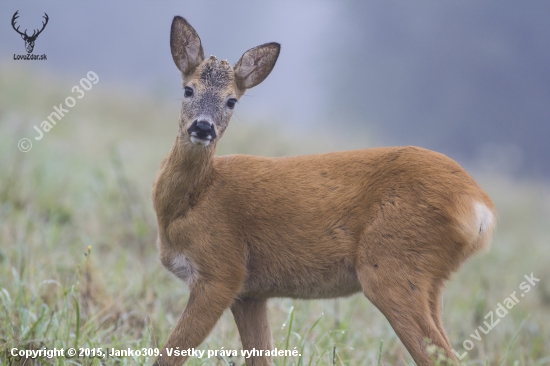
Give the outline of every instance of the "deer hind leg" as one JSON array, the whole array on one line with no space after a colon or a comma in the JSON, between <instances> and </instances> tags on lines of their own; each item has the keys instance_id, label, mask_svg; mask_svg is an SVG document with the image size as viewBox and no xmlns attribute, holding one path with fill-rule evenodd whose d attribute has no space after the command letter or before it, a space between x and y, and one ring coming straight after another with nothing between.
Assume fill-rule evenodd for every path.
<instances>
[{"instance_id":1,"label":"deer hind leg","mask_svg":"<svg viewBox=\"0 0 550 366\"><path fill-rule=\"evenodd\" d=\"M445 351L448 357L452 357L451 349L443 330L438 328L439 318L435 319L430 303L430 296L428 284L430 282L421 279L408 277L407 272L401 268L392 266L390 271L383 273L381 268L384 264L377 263L378 267L363 268L358 271L358 276L365 295L384 315L417 364L421 366L433 366L432 356L428 355L426 339L430 339L431 343Z\"/></svg>"},{"instance_id":2,"label":"deer hind leg","mask_svg":"<svg viewBox=\"0 0 550 366\"><path fill-rule=\"evenodd\" d=\"M252 351L253 349L265 351L271 349L271 332L267 317L267 299L256 299L246 298L244 299L236 299L231 307L232 312L240 335L244 350ZM263 355L245 358L246 366L267 366L271 365L271 357Z\"/></svg>"},{"instance_id":3,"label":"deer hind leg","mask_svg":"<svg viewBox=\"0 0 550 366\"><path fill-rule=\"evenodd\" d=\"M433 280L431 288L429 301L432 318L435 324L441 335L445 340L450 349L450 342L443 326L441 319L441 312L440 308L441 300L441 293L443 285L443 279L438 278Z\"/></svg>"},{"instance_id":4,"label":"deer hind leg","mask_svg":"<svg viewBox=\"0 0 550 366\"><path fill-rule=\"evenodd\" d=\"M437 347L443 349L447 357L454 359L452 351L439 317L439 298L443 280L449 276L452 269L446 269L445 264L436 267L441 260L437 255L448 255L441 252L441 246L432 244L429 240L430 235L416 238L413 230L408 231L409 235L401 237L397 229L390 233L386 230L384 225L375 225L367 229L359 244L356 260L356 271L365 296L382 312L417 364L423 366L433 366L432 358L427 351L427 338Z\"/></svg>"}]
</instances>

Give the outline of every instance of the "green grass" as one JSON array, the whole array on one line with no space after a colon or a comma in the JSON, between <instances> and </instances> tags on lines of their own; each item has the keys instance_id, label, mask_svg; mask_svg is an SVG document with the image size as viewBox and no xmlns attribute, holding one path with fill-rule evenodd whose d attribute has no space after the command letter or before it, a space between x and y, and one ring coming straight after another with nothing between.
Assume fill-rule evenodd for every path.
<instances>
[{"instance_id":1,"label":"green grass","mask_svg":"<svg viewBox=\"0 0 550 366\"><path fill-rule=\"evenodd\" d=\"M4 65L0 66L0 302L0 351L16 347L27 349L81 347L132 349L161 346L184 308L188 295L188 288L164 269L159 262L155 245L156 223L150 200L150 186L159 163L170 147L175 136L179 101L128 94L125 90L109 89L102 80L77 104L63 120L27 153L20 152L16 145L19 138L35 136L32 125L44 120L69 94L73 82ZM524 275L532 273L542 280L480 341L473 341L474 347L463 360L464 365L550 365L550 268L547 264L550 239L550 189L541 183L515 180L502 176L473 174L493 198L499 211L499 226L490 252L473 257L448 283L444 298L444 323L454 348L463 353L462 343L483 323L483 317L519 287ZM280 349L298 349L302 356L274 358L276 365L413 365L412 360L383 316L361 294L346 299L318 301L271 300L269 306L274 345ZM244 152L265 155L284 155L349 148L349 144L319 134L315 139L298 139L271 125L253 125L237 112L217 151L221 154ZM200 349L241 350L240 341L231 314L227 311ZM79 365L150 365L153 357L117 357L108 359L72 358L69 363ZM243 357L190 359L189 365L215 365L244 364ZM42 359L47 364L64 365L65 358ZM354 141L353 147L368 146L369 138ZM0 353L0 364L9 364L5 353Z\"/></svg>"}]
</instances>

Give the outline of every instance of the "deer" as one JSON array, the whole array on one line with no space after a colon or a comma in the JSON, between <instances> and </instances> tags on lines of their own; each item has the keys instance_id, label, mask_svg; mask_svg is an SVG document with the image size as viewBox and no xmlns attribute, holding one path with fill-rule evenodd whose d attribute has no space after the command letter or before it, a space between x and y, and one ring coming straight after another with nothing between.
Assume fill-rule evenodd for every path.
<instances>
[{"instance_id":1,"label":"deer","mask_svg":"<svg viewBox=\"0 0 550 366\"><path fill-rule=\"evenodd\" d=\"M23 32L19 31L20 26L16 26L16 21L19 17L17 10L13 15L11 23L14 30L21 35L22 38L25 42L25 47L28 54L32 53L34 48L35 42L39 34L43 31L47 24L49 20L47 13L43 13L46 14L42 17L46 20L42 22L42 27L40 30L34 29L32 36L27 35L27 29Z\"/></svg>"},{"instance_id":2,"label":"deer","mask_svg":"<svg viewBox=\"0 0 550 366\"><path fill-rule=\"evenodd\" d=\"M157 248L162 265L189 286L189 298L184 310L164 344L154 366L178 366L189 358L169 356L175 350L195 349L207 337L225 310L232 311L244 350L271 350L272 342L266 302L272 298L315 299L339 298L360 292L382 312L418 366L434 365L426 349L429 339L451 363L456 361L441 319L441 295L444 282L473 254L489 248L496 222L496 210L490 198L458 163L442 154L418 147L386 147L289 157L265 157L245 155L215 156L216 146L226 130L236 104L246 91L263 82L275 66L281 47L277 42L266 43L246 51L234 66L213 56L205 58L201 41L195 29L183 17L175 16L171 24L170 43L172 58L181 73L184 91L175 142L161 164L153 184L152 199L158 222ZM272 365L272 356L246 358L246 366Z\"/></svg>"}]
</instances>

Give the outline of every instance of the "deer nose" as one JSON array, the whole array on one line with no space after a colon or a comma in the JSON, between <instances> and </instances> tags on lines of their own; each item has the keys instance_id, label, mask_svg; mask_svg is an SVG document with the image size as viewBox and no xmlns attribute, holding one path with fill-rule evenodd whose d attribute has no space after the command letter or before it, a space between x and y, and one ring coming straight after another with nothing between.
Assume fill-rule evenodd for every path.
<instances>
[{"instance_id":1,"label":"deer nose","mask_svg":"<svg viewBox=\"0 0 550 366\"><path fill-rule=\"evenodd\" d=\"M188 132L191 136L195 136L201 139L205 139L212 140L216 138L216 134L215 129L213 124L207 121L203 120L199 121L195 120L189 128Z\"/></svg>"},{"instance_id":2,"label":"deer nose","mask_svg":"<svg viewBox=\"0 0 550 366\"><path fill-rule=\"evenodd\" d=\"M209 122L205 121L198 121L196 125L196 128L197 132L201 133L209 133L213 128L213 127Z\"/></svg>"}]
</instances>

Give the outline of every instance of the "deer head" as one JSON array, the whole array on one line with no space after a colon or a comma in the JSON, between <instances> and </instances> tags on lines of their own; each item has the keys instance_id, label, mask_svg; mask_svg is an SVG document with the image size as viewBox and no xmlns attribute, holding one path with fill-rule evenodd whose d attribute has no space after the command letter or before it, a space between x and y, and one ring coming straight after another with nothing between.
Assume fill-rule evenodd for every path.
<instances>
[{"instance_id":1,"label":"deer head","mask_svg":"<svg viewBox=\"0 0 550 366\"><path fill-rule=\"evenodd\" d=\"M279 43L268 43L248 50L233 67L225 60L218 60L215 56L205 59L201 41L196 31L184 18L176 16L172 22L170 44L174 62L182 74L184 90L180 120L180 136L184 142L190 142L195 145L205 146L214 145L224 132L232 115L236 103L246 90L259 84L267 77L273 68L279 55L280 47Z\"/></svg>"},{"instance_id":2,"label":"deer head","mask_svg":"<svg viewBox=\"0 0 550 366\"><path fill-rule=\"evenodd\" d=\"M18 25L16 29L16 19L19 18L17 10L12 18L12 26L15 31L20 34L25 42L26 51L30 54L33 51L35 42L38 36L44 29L48 22L49 18L46 12L44 16L45 22L43 22L42 29L38 30L34 30L33 34L31 36L27 35L27 29L22 33L19 29Z\"/></svg>"}]
</instances>

